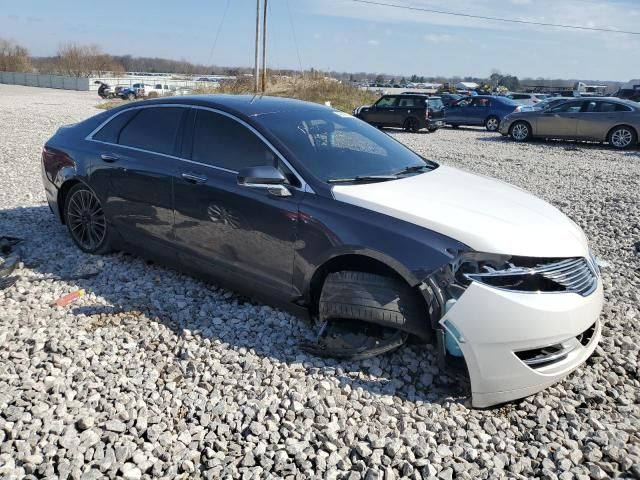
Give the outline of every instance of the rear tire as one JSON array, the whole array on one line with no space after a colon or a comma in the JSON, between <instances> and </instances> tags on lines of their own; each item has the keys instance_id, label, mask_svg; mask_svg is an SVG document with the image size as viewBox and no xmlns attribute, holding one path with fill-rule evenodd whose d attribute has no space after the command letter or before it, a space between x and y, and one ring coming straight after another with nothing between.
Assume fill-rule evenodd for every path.
<instances>
[{"instance_id":1,"label":"rear tire","mask_svg":"<svg viewBox=\"0 0 640 480\"><path fill-rule=\"evenodd\" d=\"M413 117L409 117L404 121L403 128L406 131L410 132L417 133L420 129L419 123L417 119Z\"/></svg>"},{"instance_id":2,"label":"rear tire","mask_svg":"<svg viewBox=\"0 0 640 480\"><path fill-rule=\"evenodd\" d=\"M623 150L637 144L638 140L637 134L634 129L628 126L624 125L622 126L614 127L610 132L608 136L608 141L615 149Z\"/></svg>"},{"instance_id":3,"label":"rear tire","mask_svg":"<svg viewBox=\"0 0 640 480\"><path fill-rule=\"evenodd\" d=\"M329 274L325 280L319 302L319 320L324 321L335 319L347 319L360 320L403 331L417 336L422 340L430 340L432 334L425 302L420 293L400 279L369 273L350 271L342 271Z\"/></svg>"},{"instance_id":4,"label":"rear tire","mask_svg":"<svg viewBox=\"0 0 640 480\"><path fill-rule=\"evenodd\" d=\"M65 224L75 244L84 252L98 255L108 253L111 249L111 233L101 204L94 192L84 184L79 183L71 187L65 198L64 207Z\"/></svg>"},{"instance_id":5,"label":"rear tire","mask_svg":"<svg viewBox=\"0 0 640 480\"><path fill-rule=\"evenodd\" d=\"M500 122L497 116L492 115L487 118L485 122L485 126L486 130L490 132L494 132L498 130Z\"/></svg>"},{"instance_id":6,"label":"rear tire","mask_svg":"<svg viewBox=\"0 0 640 480\"><path fill-rule=\"evenodd\" d=\"M127 94L127 100L132 101L136 99L136 95L132 93L128 93L130 94Z\"/></svg>"},{"instance_id":7,"label":"rear tire","mask_svg":"<svg viewBox=\"0 0 640 480\"><path fill-rule=\"evenodd\" d=\"M526 122L522 121L517 121L509 128L509 134L514 141L519 142L524 142L529 140L532 136L531 129L530 125Z\"/></svg>"}]
</instances>

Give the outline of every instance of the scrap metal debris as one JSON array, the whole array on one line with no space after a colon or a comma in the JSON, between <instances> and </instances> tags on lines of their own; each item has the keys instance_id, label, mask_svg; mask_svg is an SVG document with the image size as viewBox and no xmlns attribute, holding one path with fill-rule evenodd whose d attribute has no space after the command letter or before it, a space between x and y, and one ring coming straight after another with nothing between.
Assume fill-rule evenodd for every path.
<instances>
[{"instance_id":1,"label":"scrap metal debris","mask_svg":"<svg viewBox=\"0 0 640 480\"><path fill-rule=\"evenodd\" d=\"M316 342L300 344L300 348L311 354L323 357L330 357L354 360L359 360L376 356L393 350L403 345L408 338L408 334L400 330L381 326L359 320L343 319L330 319L323 324L318 335Z\"/></svg>"},{"instance_id":2,"label":"scrap metal debris","mask_svg":"<svg viewBox=\"0 0 640 480\"><path fill-rule=\"evenodd\" d=\"M75 301L81 297L84 296L85 292L83 289L80 289L63 296L54 302L55 306L62 307L66 306Z\"/></svg>"},{"instance_id":3,"label":"scrap metal debris","mask_svg":"<svg viewBox=\"0 0 640 480\"><path fill-rule=\"evenodd\" d=\"M21 261L21 250L19 246L23 239L7 236L0 236L0 290L5 289L13 285L19 277L11 275Z\"/></svg>"}]
</instances>

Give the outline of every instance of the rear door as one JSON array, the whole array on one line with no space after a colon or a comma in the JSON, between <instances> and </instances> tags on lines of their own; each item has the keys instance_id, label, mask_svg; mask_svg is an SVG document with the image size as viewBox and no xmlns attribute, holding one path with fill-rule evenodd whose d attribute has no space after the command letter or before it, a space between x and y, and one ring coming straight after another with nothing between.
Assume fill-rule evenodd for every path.
<instances>
[{"instance_id":1,"label":"rear door","mask_svg":"<svg viewBox=\"0 0 640 480\"><path fill-rule=\"evenodd\" d=\"M556 107L543 111L537 120L536 135L557 138L573 138L577 136L578 130L578 123L581 116L581 111L584 101L581 100L577 101L568 101Z\"/></svg>"},{"instance_id":2,"label":"rear door","mask_svg":"<svg viewBox=\"0 0 640 480\"><path fill-rule=\"evenodd\" d=\"M184 161L174 183L175 207L175 229L176 243L182 263L193 266L210 274L246 287L260 286L261 291L275 296L292 295L292 270L298 206L304 194L292 173L273 149L248 125L225 113L203 108L192 108L188 121L189 127L185 134L182 156L191 160ZM238 170L257 165L274 165L289 179L290 197L273 196L269 191L239 185L237 181Z\"/></svg>"},{"instance_id":3,"label":"rear door","mask_svg":"<svg viewBox=\"0 0 640 480\"><path fill-rule=\"evenodd\" d=\"M395 109L396 115L391 117L393 120L395 126L403 126L406 119L410 117L414 117L421 121L424 119L425 113L424 101L422 98L422 106L420 106L420 98L409 96L407 95L397 96L397 105Z\"/></svg>"},{"instance_id":4,"label":"rear door","mask_svg":"<svg viewBox=\"0 0 640 480\"><path fill-rule=\"evenodd\" d=\"M613 101L587 101L583 107L578 126L578 136L582 138L602 141L606 140L608 133L614 126L625 122L624 117L632 112L631 108Z\"/></svg>"},{"instance_id":5,"label":"rear door","mask_svg":"<svg viewBox=\"0 0 640 480\"><path fill-rule=\"evenodd\" d=\"M176 106L154 106L142 108L133 108L120 114L93 136L93 141L100 142L99 156L95 159L90 179L101 201L107 218L128 242L161 251L173 242L173 212L172 179L178 164L176 157L178 133L188 109Z\"/></svg>"}]
</instances>

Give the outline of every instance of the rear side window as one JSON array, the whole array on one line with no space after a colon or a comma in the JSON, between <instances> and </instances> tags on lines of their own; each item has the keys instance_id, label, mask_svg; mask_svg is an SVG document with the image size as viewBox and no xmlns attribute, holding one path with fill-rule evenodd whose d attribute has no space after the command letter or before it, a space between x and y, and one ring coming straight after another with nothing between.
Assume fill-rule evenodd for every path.
<instances>
[{"instance_id":1,"label":"rear side window","mask_svg":"<svg viewBox=\"0 0 640 480\"><path fill-rule=\"evenodd\" d=\"M444 106L443 101L439 98L428 99L428 107L434 110L440 110L445 107Z\"/></svg>"},{"instance_id":2,"label":"rear side window","mask_svg":"<svg viewBox=\"0 0 640 480\"><path fill-rule=\"evenodd\" d=\"M398 106L401 107L415 107L416 105L416 101L414 98L408 97L410 98L400 98L398 102Z\"/></svg>"},{"instance_id":3,"label":"rear side window","mask_svg":"<svg viewBox=\"0 0 640 480\"><path fill-rule=\"evenodd\" d=\"M92 139L104 142L117 144L119 139L119 134L122 129L138 111L134 109L132 110L127 110L121 113L114 118L101 128L98 132L93 135Z\"/></svg>"},{"instance_id":4,"label":"rear side window","mask_svg":"<svg viewBox=\"0 0 640 480\"><path fill-rule=\"evenodd\" d=\"M159 153L168 154L173 154L176 137L182 116L185 111L185 108L169 107L157 107L153 108L144 108L139 110L137 115L124 127L120 134L118 143L122 145Z\"/></svg>"},{"instance_id":5,"label":"rear side window","mask_svg":"<svg viewBox=\"0 0 640 480\"><path fill-rule=\"evenodd\" d=\"M192 160L210 165L235 171L254 166L271 165L277 167L276 157L272 150L268 147L251 131L239 122L224 115L205 110L198 110L195 119L192 155Z\"/></svg>"},{"instance_id":6,"label":"rear side window","mask_svg":"<svg viewBox=\"0 0 640 480\"><path fill-rule=\"evenodd\" d=\"M611 112L618 111L616 112L625 111L631 111L630 107L620 104L612 102L599 102L599 107L598 112Z\"/></svg>"}]
</instances>

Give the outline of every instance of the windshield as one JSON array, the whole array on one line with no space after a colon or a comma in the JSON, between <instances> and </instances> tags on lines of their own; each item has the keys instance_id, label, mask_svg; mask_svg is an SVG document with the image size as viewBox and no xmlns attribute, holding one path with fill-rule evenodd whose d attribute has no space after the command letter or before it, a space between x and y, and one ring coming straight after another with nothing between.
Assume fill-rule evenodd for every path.
<instances>
[{"instance_id":1,"label":"windshield","mask_svg":"<svg viewBox=\"0 0 640 480\"><path fill-rule=\"evenodd\" d=\"M435 110L440 110L445 107L444 106L442 100L439 98L429 98L428 101L429 108Z\"/></svg>"},{"instance_id":2,"label":"windshield","mask_svg":"<svg viewBox=\"0 0 640 480\"><path fill-rule=\"evenodd\" d=\"M436 164L425 160L385 133L350 115L339 111L324 109L311 110L306 109L257 115L255 119L290 149L297 159L301 162L320 180L331 183L341 180L354 179L358 177L387 176L383 178L370 178L371 181L395 179L398 174L419 173L422 168L429 169L435 168Z\"/></svg>"}]
</instances>

